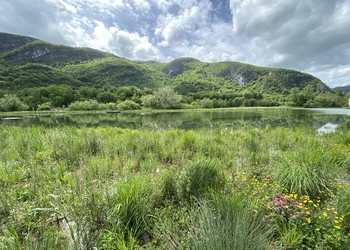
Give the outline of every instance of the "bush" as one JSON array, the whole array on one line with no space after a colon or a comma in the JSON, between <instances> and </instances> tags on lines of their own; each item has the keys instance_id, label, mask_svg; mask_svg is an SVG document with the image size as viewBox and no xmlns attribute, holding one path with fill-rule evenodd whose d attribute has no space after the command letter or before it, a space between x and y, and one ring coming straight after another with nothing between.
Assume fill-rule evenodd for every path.
<instances>
[{"instance_id":1,"label":"bush","mask_svg":"<svg viewBox=\"0 0 350 250\"><path fill-rule=\"evenodd\" d=\"M85 101L78 101L71 103L68 107L69 110L98 110L99 106L99 103L95 100L87 100Z\"/></svg>"},{"instance_id":2,"label":"bush","mask_svg":"<svg viewBox=\"0 0 350 250\"><path fill-rule=\"evenodd\" d=\"M182 96L177 94L174 90L168 87L163 87L165 88L161 88L156 91L151 95L144 96L141 98L143 106L147 108L171 109L180 108L180 104L182 100Z\"/></svg>"},{"instance_id":3,"label":"bush","mask_svg":"<svg viewBox=\"0 0 350 250\"><path fill-rule=\"evenodd\" d=\"M4 112L11 111L24 111L29 109L28 105L23 102L15 95L9 94L11 95L5 94L3 98L0 98L0 111L6 111Z\"/></svg>"},{"instance_id":4,"label":"bush","mask_svg":"<svg viewBox=\"0 0 350 250\"><path fill-rule=\"evenodd\" d=\"M52 105L51 102L46 102L42 104L39 104L37 110L40 111L48 111L52 109Z\"/></svg>"},{"instance_id":5,"label":"bush","mask_svg":"<svg viewBox=\"0 0 350 250\"><path fill-rule=\"evenodd\" d=\"M117 107L116 103L100 103L95 100L87 100L85 101L77 101L69 105L68 108L70 110L84 110L86 111L101 110L116 109Z\"/></svg>"},{"instance_id":6,"label":"bush","mask_svg":"<svg viewBox=\"0 0 350 250\"><path fill-rule=\"evenodd\" d=\"M126 100L117 104L117 108L120 110L137 110L141 108L141 106L137 103L133 101L129 100Z\"/></svg>"}]
</instances>

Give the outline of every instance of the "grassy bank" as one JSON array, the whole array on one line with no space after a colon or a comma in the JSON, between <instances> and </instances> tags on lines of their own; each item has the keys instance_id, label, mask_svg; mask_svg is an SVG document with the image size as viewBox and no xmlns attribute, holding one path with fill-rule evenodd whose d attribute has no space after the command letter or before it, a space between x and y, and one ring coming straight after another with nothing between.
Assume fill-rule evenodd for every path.
<instances>
[{"instance_id":1,"label":"grassy bank","mask_svg":"<svg viewBox=\"0 0 350 250\"><path fill-rule=\"evenodd\" d=\"M342 131L330 135L316 136L314 132L306 129L258 129L250 128L238 130L218 129L192 131L170 130L165 131L133 130L113 128L74 128L66 127L47 129L39 127L26 128L7 127L0 130L0 249L114 249L350 249L350 208L349 169L350 132Z\"/></svg>"},{"instance_id":2,"label":"grassy bank","mask_svg":"<svg viewBox=\"0 0 350 250\"><path fill-rule=\"evenodd\" d=\"M184 109L151 109L147 108L136 110L125 110L120 112L125 113L137 113L135 114L144 113L167 113L171 112L175 113L184 112L192 112L215 111L232 111L253 110L286 109L290 109L294 107L282 106L276 107L242 107L220 108L206 108ZM37 115L50 115L66 113L69 114L89 114L93 113L98 114L106 113L108 110L83 111L85 110L78 111L74 111L67 109L56 109L49 111L26 111L4 112L0 112L0 117L16 116Z\"/></svg>"}]
</instances>

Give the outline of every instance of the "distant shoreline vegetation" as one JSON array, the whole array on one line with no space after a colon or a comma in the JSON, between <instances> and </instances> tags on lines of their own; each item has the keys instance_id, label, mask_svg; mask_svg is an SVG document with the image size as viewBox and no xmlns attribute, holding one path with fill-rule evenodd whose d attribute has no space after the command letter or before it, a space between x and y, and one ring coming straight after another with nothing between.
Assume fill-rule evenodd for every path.
<instances>
[{"instance_id":1,"label":"distant shoreline vegetation","mask_svg":"<svg viewBox=\"0 0 350 250\"><path fill-rule=\"evenodd\" d=\"M121 87L105 86L101 88L93 87L85 87L73 88L67 85L52 85L47 87L28 88L12 92L6 91L6 94L0 94L0 112L29 111L48 111L53 110L86 111L111 110L117 109L122 111L148 109L201 109L220 108L243 107L270 107L279 106L302 107L310 108L343 107L347 107L347 96L333 92L319 93L308 90L301 91L294 88L290 91L291 93L283 98L273 95L262 94L255 92L216 92L206 91L181 95L170 87L164 87L154 90L146 88L142 90L134 86L125 86Z\"/></svg>"}]
</instances>

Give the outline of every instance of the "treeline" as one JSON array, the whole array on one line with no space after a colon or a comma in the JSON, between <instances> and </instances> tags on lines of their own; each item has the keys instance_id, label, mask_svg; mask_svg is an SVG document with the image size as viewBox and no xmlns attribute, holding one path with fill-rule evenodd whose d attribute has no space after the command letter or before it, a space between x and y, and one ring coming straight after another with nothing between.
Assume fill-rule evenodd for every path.
<instances>
[{"instance_id":1,"label":"treeline","mask_svg":"<svg viewBox=\"0 0 350 250\"><path fill-rule=\"evenodd\" d=\"M123 86L121 87L106 85L100 88L87 86L79 87L73 87L66 85L51 85L47 87L41 87L27 88L13 92L7 90L0 92L0 111L44 110L48 110L60 108L66 108L72 110L105 110L109 109L134 110L143 108L168 109L191 108L216 108L233 107L274 106L284 105L302 107L341 107L346 105L347 101L347 97L341 94L333 92L327 92L323 93L317 92L308 86L304 89L294 88L279 95L275 94L261 94L256 91L246 90L241 92L227 89L190 91L186 93L185 91L177 92L178 88L165 87L154 90L147 88L141 89L134 86Z\"/></svg>"}]
</instances>

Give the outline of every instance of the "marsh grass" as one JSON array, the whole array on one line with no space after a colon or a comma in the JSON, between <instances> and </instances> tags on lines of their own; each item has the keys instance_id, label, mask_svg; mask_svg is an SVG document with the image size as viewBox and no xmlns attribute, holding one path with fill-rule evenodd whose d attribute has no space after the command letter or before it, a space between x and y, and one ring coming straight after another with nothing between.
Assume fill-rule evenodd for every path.
<instances>
[{"instance_id":1,"label":"marsh grass","mask_svg":"<svg viewBox=\"0 0 350 250\"><path fill-rule=\"evenodd\" d=\"M348 177L348 144L349 132L325 136L316 136L307 129L257 129L243 127L239 130L214 128L195 131L171 130L136 130L113 128L80 128L64 127L52 128L34 127L22 128L10 127L0 130L0 249L193 249L264 249L276 247L298 245L298 235L291 229L282 234L272 233L267 229L263 219L266 215L265 202L284 190L321 199L322 209L331 204L337 204L338 213L344 216L344 221L350 222L349 196L344 187L336 184ZM321 241L329 247L347 243L349 230L343 225L340 231L331 224L321 221L324 230L334 241ZM310 226L310 231L302 231L311 239L314 228ZM312 248L312 241L303 240L308 244Z\"/></svg>"},{"instance_id":2,"label":"marsh grass","mask_svg":"<svg viewBox=\"0 0 350 250\"><path fill-rule=\"evenodd\" d=\"M272 230L263 223L263 215L253 207L253 204L248 201L244 194L236 194L226 197L214 194L209 202L201 202L199 212L195 218L194 228L191 233L191 240L195 249L268 249L271 235L272 235Z\"/></svg>"},{"instance_id":3,"label":"marsh grass","mask_svg":"<svg viewBox=\"0 0 350 250\"><path fill-rule=\"evenodd\" d=\"M338 169L333 158L326 154L326 150L323 146L315 142L309 142L301 142L299 150L288 151L281 155L277 161L276 168L273 170L275 179L287 188L290 193L296 193L300 195L306 194L313 198L324 196L327 192L331 192L333 187L333 183L336 176L334 170Z\"/></svg>"}]
</instances>

